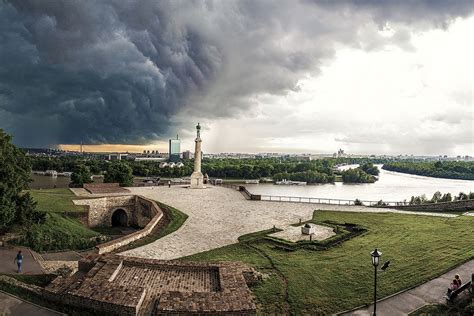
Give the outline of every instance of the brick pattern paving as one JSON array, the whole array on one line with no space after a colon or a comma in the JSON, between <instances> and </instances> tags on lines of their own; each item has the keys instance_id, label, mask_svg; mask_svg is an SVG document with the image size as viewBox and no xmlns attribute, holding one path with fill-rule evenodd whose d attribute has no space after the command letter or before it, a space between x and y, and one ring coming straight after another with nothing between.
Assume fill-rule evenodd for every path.
<instances>
[{"instance_id":1,"label":"brick pattern paving","mask_svg":"<svg viewBox=\"0 0 474 316\"><path fill-rule=\"evenodd\" d=\"M57 277L45 290L45 294L48 298L81 307L86 306L101 312L125 315L145 315L175 313L197 314L226 313L254 314L256 309L251 292L247 286L244 273L248 274L251 269L241 263L216 263L165 261L149 259L133 258L125 258L114 255L110 255L92 259L82 259L79 272L68 278Z\"/></svg>"},{"instance_id":2,"label":"brick pattern paving","mask_svg":"<svg viewBox=\"0 0 474 316\"><path fill-rule=\"evenodd\" d=\"M119 183L87 183L89 184L84 184L84 189L93 194L114 193L127 193L129 192L126 188L120 187Z\"/></svg>"},{"instance_id":3,"label":"brick pattern paving","mask_svg":"<svg viewBox=\"0 0 474 316\"><path fill-rule=\"evenodd\" d=\"M128 264L123 266L116 278L118 285L125 285L136 286L145 285L147 289L156 294L169 291L188 292L216 292L220 290L219 279L219 273L217 268L201 267L194 269L190 269L186 267L174 266L164 266L158 265L145 268L131 264Z\"/></svg>"}]
</instances>

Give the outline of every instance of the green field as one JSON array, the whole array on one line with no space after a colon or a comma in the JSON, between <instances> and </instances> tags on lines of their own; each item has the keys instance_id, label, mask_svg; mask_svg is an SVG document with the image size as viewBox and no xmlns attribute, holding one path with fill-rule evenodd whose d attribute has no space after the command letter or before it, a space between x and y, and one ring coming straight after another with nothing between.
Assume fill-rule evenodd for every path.
<instances>
[{"instance_id":1,"label":"green field","mask_svg":"<svg viewBox=\"0 0 474 316\"><path fill-rule=\"evenodd\" d=\"M331 249L323 251L301 250L289 252L278 249L268 241L261 239L245 241L185 258L185 260L239 260L253 265L266 276L265 281L252 289L258 300L260 313L325 314L346 310L358 306L371 303L373 292L373 268L371 264L370 252L377 246L383 253L382 260L391 260L391 266L387 271L379 274L378 296L383 297L424 282L467 260L474 258L474 243L472 239L472 228L474 224L474 217L466 216L448 218L395 214L377 214L316 211L313 220L318 222L327 220L342 223L354 223L366 228L367 232Z\"/></svg>"}]
</instances>

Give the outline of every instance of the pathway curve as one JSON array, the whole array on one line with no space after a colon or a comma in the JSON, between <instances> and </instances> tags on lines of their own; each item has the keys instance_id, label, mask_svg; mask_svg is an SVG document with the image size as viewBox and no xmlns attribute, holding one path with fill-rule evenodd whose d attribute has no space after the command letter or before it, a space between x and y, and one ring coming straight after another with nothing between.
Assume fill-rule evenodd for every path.
<instances>
[{"instance_id":1,"label":"pathway curve","mask_svg":"<svg viewBox=\"0 0 474 316\"><path fill-rule=\"evenodd\" d=\"M17 266L14 260L16 256L18 251L21 250L24 258L23 262L22 273L20 274L40 274L44 273L40 264L36 260L29 249L22 247L18 247L6 248L2 247L0 250L0 273L11 274L15 274L17 271Z\"/></svg>"},{"instance_id":2,"label":"pathway curve","mask_svg":"<svg viewBox=\"0 0 474 316\"><path fill-rule=\"evenodd\" d=\"M386 315L397 316L406 315L428 304L437 304L446 302L444 295L446 294L447 288L452 281L455 274L459 274L464 283L470 280L474 271L474 260L472 260L442 275L419 286L383 300L377 303L377 312L381 315ZM373 304L367 307L343 314L341 315L372 315L373 309Z\"/></svg>"},{"instance_id":3,"label":"pathway curve","mask_svg":"<svg viewBox=\"0 0 474 316\"><path fill-rule=\"evenodd\" d=\"M408 214L440 216L452 217L457 215L450 214L410 212L384 208L370 208L363 206L353 206L318 204L283 202L257 201L246 200L240 192L224 187L214 186L204 189L189 189L183 186L174 186L170 188L163 186L157 187L136 187L128 188L132 194L142 195L148 198L156 200L177 208L189 216L186 222L179 230L156 241L141 247L124 252L122 255L149 258L170 260L225 246L238 242L238 236L271 228L274 225L278 227L285 227L300 220L307 220L311 218L314 210L318 209L338 211L383 213L390 212ZM90 194L85 195L81 192L81 196L94 197Z\"/></svg>"},{"instance_id":4,"label":"pathway curve","mask_svg":"<svg viewBox=\"0 0 474 316\"><path fill-rule=\"evenodd\" d=\"M26 316L53 316L66 315L34 304L33 304L11 295L0 290L0 315L5 316L13 316L17 315Z\"/></svg>"}]
</instances>

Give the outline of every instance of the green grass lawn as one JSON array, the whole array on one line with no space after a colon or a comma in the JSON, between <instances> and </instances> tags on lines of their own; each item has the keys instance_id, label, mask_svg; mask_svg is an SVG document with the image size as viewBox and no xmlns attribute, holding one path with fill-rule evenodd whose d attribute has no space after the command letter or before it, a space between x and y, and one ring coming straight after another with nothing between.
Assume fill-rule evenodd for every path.
<instances>
[{"instance_id":1,"label":"green grass lawn","mask_svg":"<svg viewBox=\"0 0 474 316\"><path fill-rule=\"evenodd\" d=\"M57 188L55 189L29 190L30 193L34 199L37 203L38 209L44 210L50 212L80 211L85 211L84 206L78 206L73 204L72 199L78 199L69 189L65 188Z\"/></svg>"},{"instance_id":2,"label":"green grass lawn","mask_svg":"<svg viewBox=\"0 0 474 316\"><path fill-rule=\"evenodd\" d=\"M276 249L272 244L262 239L231 245L185 258L185 260L239 260L252 265L268 276L263 283L252 289L258 300L260 313L283 313L288 311L292 314L326 314L349 309L361 305L371 303L373 292L373 268L371 264L370 252L377 246L383 253L382 260L391 260L391 267L385 272L379 273L378 288L379 297L383 297L424 282L467 260L474 258L474 243L472 237L472 227L474 227L474 217L466 216L448 218L395 214L377 214L316 211L314 217L315 222L328 220L340 223L355 223L367 229L365 233L326 251L298 250L291 253Z\"/></svg>"},{"instance_id":3,"label":"green grass lawn","mask_svg":"<svg viewBox=\"0 0 474 316\"><path fill-rule=\"evenodd\" d=\"M84 206L75 206L71 200L77 198L68 188L57 188L55 189L28 190L37 203L37 208L47 212L47 218L45 223L41 225L36 225L28 229L20 243L37 251L59 250L66 249L77 250L89 248L95 245L94 237L99 236L99 233L92 230L82 224L77 218L66 216L61 213L70 212L78 212L85 211ZM25 231L25 227L17 227L16 230Z\"/></svg>"}]
</instances>

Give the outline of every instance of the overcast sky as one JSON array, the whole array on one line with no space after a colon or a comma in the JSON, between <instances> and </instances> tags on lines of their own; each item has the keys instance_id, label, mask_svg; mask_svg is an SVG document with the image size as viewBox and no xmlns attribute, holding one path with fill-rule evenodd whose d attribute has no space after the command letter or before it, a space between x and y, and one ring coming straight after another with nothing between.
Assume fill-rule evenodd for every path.
<instances>
[{"instance_id":1,"label":"overcast sky","mask_svg":"<svg viewBox=\"0 0 474 316\"><path fill-rule=\"evenodd\" d=\"M473 93L474 87L474 15L474 1L272 1L268 0L228 1L145 1L127 0L105 1L18 1L0 2L0 127L12 134L17 145L33 147L85 143L88 150L118 150L167 149L164 140L179 133L183 141L183 149L193 149L194 126L198 120L203 126L203 151L208 152L286 152L331 153L342 147L348 153L474 155Z\"/></svg>"}]
</instances>

